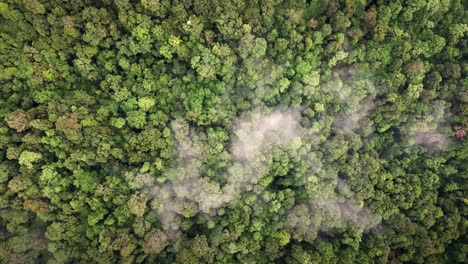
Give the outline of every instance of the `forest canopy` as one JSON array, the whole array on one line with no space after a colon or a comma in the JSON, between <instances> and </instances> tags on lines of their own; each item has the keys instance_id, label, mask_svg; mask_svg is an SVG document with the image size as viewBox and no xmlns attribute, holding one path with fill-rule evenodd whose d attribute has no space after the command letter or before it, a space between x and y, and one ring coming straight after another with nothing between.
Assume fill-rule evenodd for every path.
<instances>
[{"instance_id":1,"label":"forest canopy","mask_svg":"<svg viewBox=\"0 0 468 264\"><path fill-rule=\"evenodd\" d=\"M327 263L467 263L468 169L468 79L467 48L468 16L465 2L458 0L405 1L399 0L111 0L1 0L0 9L0 263Z\"/></svg>"}]
</instances>

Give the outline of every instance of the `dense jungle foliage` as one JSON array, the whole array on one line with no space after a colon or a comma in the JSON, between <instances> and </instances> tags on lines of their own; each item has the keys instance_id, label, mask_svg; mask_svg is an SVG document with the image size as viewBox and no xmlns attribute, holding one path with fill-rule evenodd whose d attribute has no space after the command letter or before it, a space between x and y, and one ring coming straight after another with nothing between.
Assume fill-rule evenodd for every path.
<instances>
[{"instance_id":1,"label":"dense jungle foliage","mask_svg":"<svg viewBox=\"0 0 468 264\"><path fill-rule=\"evenodd\" d=\"M466 1L452 0L132 0L0 0L0 263L447 263L467 263L468 145L466 138L468 109L467 19Z\"/></svg>"}]
</instances>

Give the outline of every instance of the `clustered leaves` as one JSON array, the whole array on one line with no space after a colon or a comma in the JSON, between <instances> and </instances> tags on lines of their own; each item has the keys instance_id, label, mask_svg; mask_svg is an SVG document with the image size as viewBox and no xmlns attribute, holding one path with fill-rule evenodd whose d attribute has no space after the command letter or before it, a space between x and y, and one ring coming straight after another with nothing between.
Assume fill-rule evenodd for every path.
<instances>
[{"instance_id":1,"label":"clustered leaves","mask_svg":"<svg viewBox=\"0 0 468 264\"><path fill-rule=\"evenodd\" d=\"M467 14L463 1L382 1L336 0L319 1L173 0L109 1L7 0L0 2L0 263L301 263L468 263L466 239L467 200L466 195L468 105L467 78Z\"/></svg>"}]
</instances>

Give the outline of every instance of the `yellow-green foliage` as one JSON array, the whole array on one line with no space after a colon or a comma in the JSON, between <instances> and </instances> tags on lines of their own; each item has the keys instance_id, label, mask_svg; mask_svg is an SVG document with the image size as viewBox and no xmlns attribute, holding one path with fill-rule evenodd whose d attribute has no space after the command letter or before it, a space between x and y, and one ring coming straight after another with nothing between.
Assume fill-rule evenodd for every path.
<instances>
[{"instance_id":1,"label":"yellow-green foliage","mask_svg":"<svg viewBox=\"0 0 468 264\"><path fill-rule=\"evenodd\" d=\"M306 0L4 0L0 2L0 263L433 263L468 263L466 236L467 203L468 63L466 1L454 0L408 1Z\"/></svg>"}]
</instances>

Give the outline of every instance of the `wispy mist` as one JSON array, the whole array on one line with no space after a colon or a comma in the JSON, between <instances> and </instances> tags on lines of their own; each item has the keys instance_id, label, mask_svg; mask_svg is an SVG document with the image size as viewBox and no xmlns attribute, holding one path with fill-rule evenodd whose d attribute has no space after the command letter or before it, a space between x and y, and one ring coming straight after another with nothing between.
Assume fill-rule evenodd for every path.
<instances>
[{"instance_id":1,"label":"wispy mist","mask_svg":"<svg viewBox=\"0 0 468 264\"><path fill-rule=\"evenodd\" d=\"M403 129L403 133L413 139L415 144L422 146L430 151L447 149L451 141L449 136L444 133L444 129L448 128L446 126L449 116L448 109L449 105L444 101L441 100L432 102L428 110L424 112L424 115L420 117L416 117L415 120Z\"/></svg>"},{"instance_id":2,"label":"wispy mist","mask_svg":"<svg viewBox=\"0 0 468 264\"><path fill-rule=\"evenodd\" d=\"M298 111L285 111L277 110L270 113L251 112L247 117L242 117L234 120L233 124L235 136L231 144L231 162L225 173L226 182L222 189L218 183L201 174L201 168L203 164L205 147L201 137L185 123L181 120L174 120L171 125L176 142L177 156L177 162L163 173L167 180L161 184L154 184L149 174L137 175L135 179L135 185L149 192L157 203L156 212L168 237L175 238L179 232L181 217L191 217L198 213L207 215L216 214L214 210L231 202L236 201L246 186L255 184L268 173L271 157L271 148L275 146L284 146L300 135L300 127L297 120Z\"/></svg>"}]
</instances>

